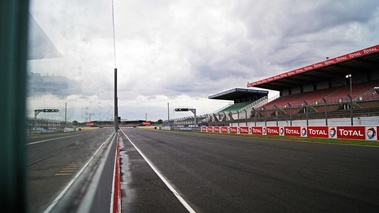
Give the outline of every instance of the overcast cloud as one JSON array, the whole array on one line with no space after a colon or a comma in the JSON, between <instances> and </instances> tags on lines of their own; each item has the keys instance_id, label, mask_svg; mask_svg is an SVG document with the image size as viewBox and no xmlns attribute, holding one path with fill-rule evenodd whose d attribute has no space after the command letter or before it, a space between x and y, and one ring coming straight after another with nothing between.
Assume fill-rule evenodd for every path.
<instances>
[{"instance_id":1,"label":"overcast cloud","mask_svg":"<svg viewBox=\"0 0 379 213\"><path fill-rule=\"evenodd\" d=\"M312 1L290 0L190 0L114 0L116 36L116 65L118 69L119 113L122 118L131 119L144 119L147 112L150 120L167 119L167 102L171 108L186 106L196 108L199 114L211 113L229 103L229 101L208 100L207 96L236 87L245 88L247 83L317 62L329 57L333 57L378 44L379 4L378 0L324 0ZM51 94L32 96L28 99L30 116L35 108L54 107L61 109L61 113L54 115L38 115L62 119L64 104L68 103L68 120L86 121L90 114L92 120L111 119L113 115L113 70L115 66L113 51L112 16L111 0L85 0L77 1L57 0L53 1L41 0L32 0L30 13L59 52L55 57L29 61L29 68L31 72L65 77L81 84L64 97ZM191 113L174 113L170 109L172 118L191 116ZM35 43L38 47L38 39L34 39Z\"/></svg>"}]
</instances>

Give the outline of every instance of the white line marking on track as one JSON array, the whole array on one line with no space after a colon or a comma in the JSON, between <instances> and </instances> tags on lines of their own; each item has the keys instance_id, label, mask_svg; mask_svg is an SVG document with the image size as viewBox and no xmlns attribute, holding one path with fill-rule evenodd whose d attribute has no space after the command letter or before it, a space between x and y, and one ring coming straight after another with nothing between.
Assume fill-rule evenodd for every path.
<instances>
[{"instance_id":1,"label":"white line marking on track","mask_svg":"<svg viewBox=\"0 0 379 213\"><path fill-rule=\"evenodd\" d=\"M46 142L60 139L74 137L79 135L70 135L72 136L67 136L55 138L43 140L38 141L34 142L28 143L25 145L30 145Z\"/></svg>"},{"instance_id":2,"label":"white line marking on track","mask_svg":"<svg viewBox=\"0 0 379 213\"><path fill-rule=\"evenodd\" d=\"M125 132L121 130L121 131L124 135L139 153L154 171L160 178L171 191L182 204L190 213L194 213L196 212L187 202L177 191L169 182L164 176L155 166L142 152L131 140L125 133Z\"/></svg>"},{"instance_id":3,"label":"white line marking on track","mask_svg":"<svg viewBox=\"0 0 379 213\"><path fill-rule=\"evenodd\" d=\"M112 141L116 134L112 134L107 140L103 142L92 156L85 164L81 169L74 177L74 178L70 180L70 181L66 186L59 194L54 200L48 207L44 212L44 213L48 213L51 212L51 211L63 196L73 184L83 172L90 163L101 149L109 140L110 138Z\"/></svg>"}]
</instances>

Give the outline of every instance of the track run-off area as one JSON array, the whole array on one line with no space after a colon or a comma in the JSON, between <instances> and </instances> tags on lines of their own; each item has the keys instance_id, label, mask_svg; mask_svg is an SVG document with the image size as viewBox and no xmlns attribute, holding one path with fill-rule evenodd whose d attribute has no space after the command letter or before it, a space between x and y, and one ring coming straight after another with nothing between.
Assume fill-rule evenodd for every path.
<instances>
[{"instance_id":1,"label":"track run-off area","mask_svg":"<svg viewBox=\"0 0 379 213\"><path fill-rule=\"evenodd\" d=\"M121 172L122 212L379 212L379 147L293 141L289 139L282 139L278 140L267 138L186 132L121 128L120 132L121 150Z\"/></svg>"}]
</instances>

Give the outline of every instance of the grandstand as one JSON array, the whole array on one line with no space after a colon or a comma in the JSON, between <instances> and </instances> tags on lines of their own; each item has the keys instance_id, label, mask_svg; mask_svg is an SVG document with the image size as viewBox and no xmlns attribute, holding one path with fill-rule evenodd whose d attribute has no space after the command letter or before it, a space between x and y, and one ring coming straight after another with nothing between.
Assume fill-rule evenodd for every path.
<instances>
[{"instance_id":1,"label":"grandstand","mask_svg":"<svg viewBox=\"0 0 379 213\"><path fill-rule=\"evenodd\" d=\"M379 67L377 63L379 58L379 45L370 47L293 70L254 82L248 82L247 87L252 87L259 88L259 90L243 89L239 88L233 89L214 95L209 96L210 99L233 100L234 104L225 107L207 116L207 120L210 125L226 125L243 122L275 121L283 121L294 120L299 120L312 119L326 119L326 124L328 118L351 118L351 125L353 125L353 118L358 119L375 116L379 116L379 96L377 87L379 87ZM280 96L273 100L268 101L268 91L263 89L275 90L279 92Z\"/></svg>"}]
</instances>

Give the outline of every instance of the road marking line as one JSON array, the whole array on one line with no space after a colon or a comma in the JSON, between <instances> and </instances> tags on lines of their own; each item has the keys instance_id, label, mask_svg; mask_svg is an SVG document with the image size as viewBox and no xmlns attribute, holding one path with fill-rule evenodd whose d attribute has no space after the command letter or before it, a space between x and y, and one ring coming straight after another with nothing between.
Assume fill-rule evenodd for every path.
<instances>
[{"instance_id":1,"label":"road marking line","mask_svg":"<svg viewBox=\"0 0 379 213\"><path fill-rule=\"evenodd\" d=\"M190 213L196 213L196 212L176 190L169 182L164 176L155 166L142 152L131 140L125 133L122 129L121 131L124 135L139 153L144 159L148 164L160 178L171 191L182 204Z\"/></svg>"},{"instance_id":2,"label":"road marking line","mask_svg":"<svg viewBox=\"0 0 379 213\"><path fill-rule=\"evenodd\" d=\"M60 139L74 137L79 135L70 135L72 136L67 136L55 138L43 140L38 141L29 143L25 144L27 145L31 145L35 144L42 143L46 142Z\"/></svg>"},{"instance_id":3,"label":"road marking line","mask_svg":"<svg viewBox=\"0 0 379 213\"><path fill-rule=\"evenodd\" d=\"M103 142L92 156L84 165L80 170L70 181L66 186L52 202L44 212L44 213L48 213L51 212L51 211L60 200L63 196L73 184L79 177L87 167L101 149L109 140L110 138L112 141L115 136L115 134L112 134L107 140Z\"/></svg>"}]
</instances>

